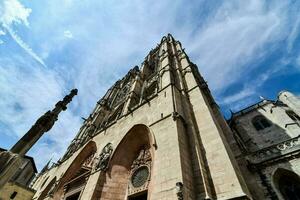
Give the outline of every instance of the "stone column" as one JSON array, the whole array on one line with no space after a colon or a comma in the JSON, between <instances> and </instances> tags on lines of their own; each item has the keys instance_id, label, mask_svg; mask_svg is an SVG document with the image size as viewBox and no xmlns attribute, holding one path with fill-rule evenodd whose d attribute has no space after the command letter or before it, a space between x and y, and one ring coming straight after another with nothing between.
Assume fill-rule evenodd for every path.
<instances>
[{"instance_id":1,"label":"stone column","mask_svg":"<svg viewBox=\"0 0 300 200\"><path fill-rule=\"evenodd\" d=\"M44 133L50 130L53 126L60 112L67 109L67 104L71 102L72 98L77 94L77 89L73 89L70 94L65 96L63 100L58 102L55 107L52 111L47 111L44 115L40 117L27 133L9 150L11 151L0 152L0 188L2 188L6 182L8 182L15 173L20 166L21 166L23 157L39 139Z\"/></svg>"}]
</instances>

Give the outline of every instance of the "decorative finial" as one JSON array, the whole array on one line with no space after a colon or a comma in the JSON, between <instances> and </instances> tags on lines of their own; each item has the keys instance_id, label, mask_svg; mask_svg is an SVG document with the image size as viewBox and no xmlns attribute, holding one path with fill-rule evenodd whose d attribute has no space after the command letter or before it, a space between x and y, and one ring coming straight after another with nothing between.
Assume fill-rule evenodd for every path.
<instances>
[{"instance_id":1,"label":"decorative finial","mask_svg":"<svg viewBox=\"0 0 300 200\"><path fill-rule=\"evenodd\" d=\"M67 107L67 104L71 102L73 97L76 95L77 95L78 91L77 89L72 89L69 95L66 95L63 99L63 101L56 102L58 103L56 104L54 109L53 110L54 113L56 110L60 112L61 110L65 111L67 109L66 105Z\"/></svg>"}]
</instances>

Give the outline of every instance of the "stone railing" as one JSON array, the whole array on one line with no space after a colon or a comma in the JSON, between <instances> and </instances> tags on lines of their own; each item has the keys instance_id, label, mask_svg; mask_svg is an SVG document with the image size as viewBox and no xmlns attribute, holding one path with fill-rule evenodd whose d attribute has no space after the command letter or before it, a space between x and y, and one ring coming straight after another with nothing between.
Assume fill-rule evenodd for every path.
<instances>
[{"instance_id":1,"label":"stone railing","mask_svg":"<svg viewBox=\"0 0 300 200\"><path fill-rule=\"evenodd\" d=\"M300 150L300 135L298 136L290 139L277 144L273 145L257 151L246 155L246 157L250 162L254 163L258 163L277 157L281 156Z\"/></svg>"}]
</instances>

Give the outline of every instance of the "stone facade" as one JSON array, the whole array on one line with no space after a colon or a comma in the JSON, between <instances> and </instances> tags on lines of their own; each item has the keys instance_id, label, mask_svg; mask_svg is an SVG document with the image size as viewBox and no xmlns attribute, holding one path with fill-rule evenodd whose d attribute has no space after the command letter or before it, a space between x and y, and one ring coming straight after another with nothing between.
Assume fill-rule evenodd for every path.
<instances>
[{"instance_id":1,"label":"stone facade","mask_svg":"<svg viewBox=\"0 0 300 200\"><path fill-rule=\"evenodd\" d=\"M223 117L196 65L190 61L179 41L176 41L170 34L162 38L161 42L148 54L141 66L132 68L125 77L115 83L100 100L91 114L84 122L77 135L72 141L65 154L59 161L39 175L32 187L37 191L33 199L39 200L44 199L64 199L68 200L75 199L91 200L98 199L122 200L126 199L133 200L143 199L164 200L184 199L188 200L201 199L252 199L248 189L226 137L233 134Z\"/></svg>"},{"instance_id":2,"label":"stone facade","mask_svg":"<svg viewBox=\"0 0 300 200\"><path fill-rule=\"evenodd\" d=\"M232 149L239 164L247 185L254 199L300 199L300 116L300 98L287 91L279 92L277 101L264 100L240 111L232 114L229 124L233 131L233 135L228 135L227 139Z\"/></svg>"}]
</instances>

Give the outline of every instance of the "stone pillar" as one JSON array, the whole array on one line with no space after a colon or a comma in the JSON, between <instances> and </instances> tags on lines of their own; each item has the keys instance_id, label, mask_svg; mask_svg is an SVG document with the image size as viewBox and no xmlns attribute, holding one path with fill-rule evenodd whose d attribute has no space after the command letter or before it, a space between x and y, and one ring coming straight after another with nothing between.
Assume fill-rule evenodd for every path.
<instances>
[{"instance_id":1,"label":"stone pillar","mask_svg":"<svg viewBox=\"0 0 300 200\"><path fill-rule=\"evenodd\" d=\"M23 157L31 148L45 132L49 131L53 126L57 118L59 113L67 109L67 104L71 102L72 98L77 94L77 89L73 89L70 94L65 96L63 100L58 102L53 110L47 112L37 120L35 124L31 128L9 151L1 152L0 155L0 188L2 188L6 182L8 182L13 176L19 167L21 166Z\"/></svg>"},{"instance_id":2,"label":"stone pillar","mask_svg":"<svg viewBox=\"0 0 300 200\"><path fill-rule=\"evenodd\" d=\"M59 101L55 106L55 108L51 111L46 112L43 116L41 116L26 134L12 147L10 151L13 153L19 154L20 156L24 156L38 140L44 133L49 131L53 126L55 122L57 119L59 113L67 109L67 105L77 93L77 89L73 89L70 94L64 97L63 101Z\"/></svg>"}]
</instances>

